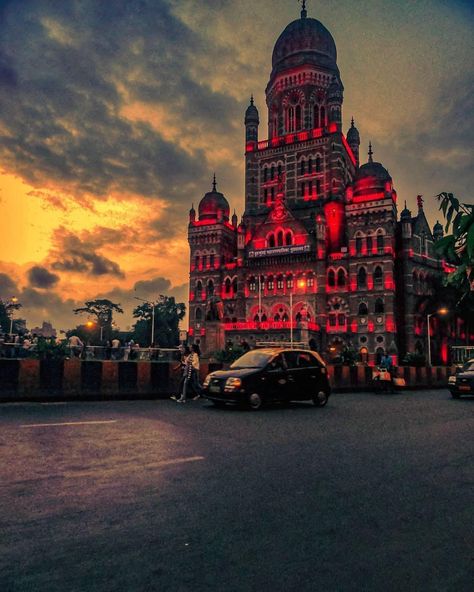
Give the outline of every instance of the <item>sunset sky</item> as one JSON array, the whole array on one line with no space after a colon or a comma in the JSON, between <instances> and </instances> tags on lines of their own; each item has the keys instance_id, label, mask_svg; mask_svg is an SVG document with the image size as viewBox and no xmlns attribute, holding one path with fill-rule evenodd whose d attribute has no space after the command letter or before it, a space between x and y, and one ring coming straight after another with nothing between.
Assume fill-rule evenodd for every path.
<instances>
[{"instance_id":1,"label":"sunset sky","mask_svg":"<svg viewBox=\"0 0 474 592\"><path fill-rule=\"evenodd\" d=\"M23 305L21 313L31 327L47 319L58 329L68 329L80 321L71 311L88 299L104 296L122 304L127 312L116 319L123 330L132 323L133 296L152 299L164 292L186 302L188 273L187 212L211 186L212 175L215 170L219 187L240 216L243 210L244 113L252 92L260 112L260 139L267 138L264 89L270 75L272 46L286 25L300 15L297 0L0 0L0 299L17 296ZM447 189L465 201L473 203L473 173L474 15L472 2L457 0L369 0L307 1L308 16L321 20L333 35L338 51L338 63L345 89L343 111L345 132L353 115L361 135L361 162L365 162L368 141L373 141L374 159L382 162L392 175L402 210L404 199L414 212L417 194L424 194L426 212L432 225L439 217L434 195Z\"/></svg>"}]
</instances>

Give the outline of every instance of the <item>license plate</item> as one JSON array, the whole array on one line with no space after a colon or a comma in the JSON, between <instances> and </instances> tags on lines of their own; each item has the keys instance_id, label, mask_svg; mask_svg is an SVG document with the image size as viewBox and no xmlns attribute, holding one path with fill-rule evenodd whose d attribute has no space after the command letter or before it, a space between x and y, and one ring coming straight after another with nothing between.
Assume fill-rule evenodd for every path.
<instances>
[{"instance_id":1,"label":"license plate","mask_svg":"<svg viewBox=\"0 0 474 592\"><path fill-rule=\"evenodd\" d=\"M471 387L468 385L460 385L459 388L460 391L471 391Z\"/></svg>"},{"instance_id":2,"label":"license plate","mask_svg":"<svg viewBox=\"0 0 474 592\"><path fill-rule=\"evenodd\" d=\"M220 386L218 385L210 385L209 390L212 393L220 393Z\"/></svg>"}]
</instances>

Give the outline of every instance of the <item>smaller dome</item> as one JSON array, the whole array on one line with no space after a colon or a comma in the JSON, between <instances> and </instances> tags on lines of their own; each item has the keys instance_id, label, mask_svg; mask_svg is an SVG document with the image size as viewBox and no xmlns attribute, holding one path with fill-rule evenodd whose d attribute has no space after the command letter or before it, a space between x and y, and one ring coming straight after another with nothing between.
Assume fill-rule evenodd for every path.
<instances>
[{"instance_id":1,"label":"smaller dome","mask_svg":"<svg viewBox=\"0 0 474 592\"><path fill-rule=\"evenodd\" d=\"M405 202L405 206L400 215L401 220L411 220L411 212L407 207L406 200Z\"/></svg>"},{"instance_id":2,"label":"smaller dome","mask_svg":"<svg viewBox=\"0 0 474 592\"><path fill-rule=\"evenodd\" d=\"M376 180L380 182L391 181L392 179L388 172L381 163L372 161L365 164L361 166L357 172L356 176L356 180L360 180L368 177L372 177Z\"/></svg>"},{"instance_id":3,"label":"smaller dome","mask_svg":"<svg viewBox=\"0 0 474 592\"><path fill-rule=\"evenodd\" d=\"M224 195L216 190L216 185L215 174L214 177L212 191L206 193L199 204L198 210L199 214L199 220L218 220L221 216L224 221L229 221L230 207L228 202Z\"/></svg>"},{"instance_id":4,"label":"smaller dome","mask_svg":"<svg viewBox=\"0 0 474 592\"><path fill-rule=\"evenodd\" d=\"M351 122L351 126L348 131L347 134L347 140L349 144L354 143L360 144L360 137L358 129L357 129L354 124L354 120L352 117Z\"/></svg>"},{"instance_id":5,"label":"smaller dome","mask_svg":"<svg viewBox=\"0 0 474 592\"><path fill-rule=\"evenodd\" d=\"M438 220L434 226L433 230L436 231L443 231L443 227Z\"/></svg>"},{"instance_id":6,"label":"smaller dome","mask_svg":"<svg viewBox=\"0 0 474 592\"><path fill-rule=\"evenodd\" d=\"M245 124L252 123L259 123L259 115L258 110L254 104L253 94L250 100L250 104L247 108L245 115Z\"/></svg>"}]
</instances>

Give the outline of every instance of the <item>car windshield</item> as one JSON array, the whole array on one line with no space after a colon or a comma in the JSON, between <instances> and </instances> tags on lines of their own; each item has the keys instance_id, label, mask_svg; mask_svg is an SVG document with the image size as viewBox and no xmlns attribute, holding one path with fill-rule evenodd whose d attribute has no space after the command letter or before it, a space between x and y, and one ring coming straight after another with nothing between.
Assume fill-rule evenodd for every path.
<instances>
[{"instance_id":1,"label":"car windshield","mask_svg":"<svg viewBox=\"0 0 474 592\"><path fill-rule=\"evenodd\" d=\"M265 366L274 354L265 353L257 350L253 350L246 353L231 364L230 368L234 369L255 368L261 368Z\"/></svg>"}]
</instances>

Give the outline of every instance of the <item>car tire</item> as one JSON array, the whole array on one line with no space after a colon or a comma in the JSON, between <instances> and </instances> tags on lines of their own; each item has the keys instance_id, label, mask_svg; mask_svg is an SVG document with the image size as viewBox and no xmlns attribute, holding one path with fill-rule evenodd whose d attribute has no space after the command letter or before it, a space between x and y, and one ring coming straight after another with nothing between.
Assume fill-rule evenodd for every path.
<instances>
[{"instance_id":1,"label":"car tire","mask_svg":"<svg viewBox=\"0 0 474 592\"><path fill-rule=\"evenodd\" d=\"M253 393L248 396L248 405L251 410L256 411L261 410L264 405L264 401L262 397L257 393Z\"/></svg>"},{"instance_id":2,"label":"car tire","mask_svg":"<svg viewBox=\"0 0 474 592\"><path fill-rule=\"evenodd\" d=\"M313 402L315 406L319 407L323 407L327 404L329 396L327 392L323 390L319 390L317 394L312 397Z\"/></svg>"}]
</instances>

